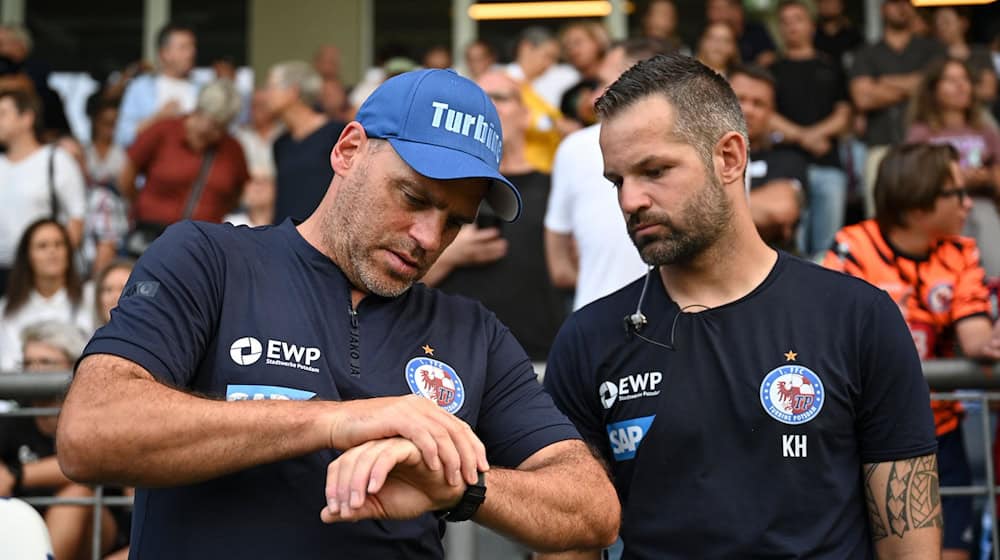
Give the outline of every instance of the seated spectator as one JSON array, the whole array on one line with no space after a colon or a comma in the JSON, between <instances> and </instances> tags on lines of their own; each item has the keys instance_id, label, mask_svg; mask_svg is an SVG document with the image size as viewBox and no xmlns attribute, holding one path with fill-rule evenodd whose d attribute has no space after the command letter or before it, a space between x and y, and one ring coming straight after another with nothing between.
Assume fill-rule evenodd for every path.
<instances>
[{"instance_id":1,"label":"seated spectator","mask_svg":"<svg viewBox=\"0 0 1000 560\"><path fill-rule=\"evenodd\" d=\"M123 196L133 204L133 216L137 227L126 237L125 250L136 257L171 224L184 219L190 219L220 223L237 205L248 176L247 165L241 146L227 131L228 126L239 110L239 95L230 81L216 81L205 86L200 93L195 111L187 116L163 119L142 132L127 152L128 158L120 177L119 186ZM136 178L140 174L145 175L145 186L137 192Z\"/></svg>"},{"instance_id":2,"label":"seated spectator","mask_svg":"<svg viewBox=\"0 0 1000 560\"><path fill-rule=\"evenodd\" d=\"M738 51L741 61L762 66L768 66L773 62L776 56L776 49L775 44L766 27L756 21L747 21L742 0L709 0L705 3L706 11L706 20L709 26L716 23L725 23L733 30L738 47Z\"/></svg>"},{"instance_id":3,"label":"seated spectator","mask_svg":"<svg viewBox=\"0 0 1000 560\"><path fill-rule=\"evenodd\" d=\"M123 147L129 147L141 131L162 119L172 118L192 112L196 104L197 88L190 78L190 72L194 68L196 56L196 37L190 28L168 23L157 34L158 69L156 74L139 76L130 82L124 92L114 142Z\"/></svg>"},{"instance_id":4,"label":"seated spectator","mask_svg":"<svg viewBox=\"0 0 1000 560\"><path fill-rule=\"evenodd\" d=\"M225 221L234 225L246 225L253 227L268 225L274 223L275 202L275 186L274 177L263 170L258 169L251 172L251 176L244 187L241 205L239 210L226 216Z\"/></svg>"},{"instance_id":5,"label":"seated spectator","mask_svg":"<svg viewBox=\"0 0 1000 560\"><path fill-rule=\"evenodd\" d=\"M595 21L576 21L570 23L563 28L559 37L564 59L573 66L583 80L591 80L596 79L604 56L610 45L610 38L604 25Z\"/></svg>"},{"instance_id":6,"label":"seated spectator","mask_svg":"<svg viewBox=\"0 0 1000 560\"><path fill-rule=\"evenodd\" d=\"M966 38L970 24L968 12L958 7L944 6L935 9L933 13L932 28L934 37L946 48L949 56L965 62L971 74L975 99L980 106L989 107L997 98L997 75L989 48L985 45L970 45Z\"/></svg>"},{"instance_id":7,"label":"seated spectator","mask_svg":"<svg viewBox=\"0 0 1000 560\"><path fill-rule=\"evenodd\" d=\"M775 84L773 76L766 70L753 66L735 68L730 77L730 83L739 101L745 117L750 144L750 160L746 171L750 181L750 208L755 225L765 242L786 249L793 247L795 228L800 216L800 202L802 198L802 188L807 176L807 163L800 153L786 147L772 146L769 125L774 113L775 103Z\"/></svg>"},{"instance_id":8,"label":"seated spectator","mask_svg":"<svg viewBox=\"0 0 1000 560\"><path fill-rule=\"evenodd\" d=\"M90 487L72 482L62 474L55 453L55 437L58 420L56 416L0 417L0 487L5 481L7 488L0 488L0 494L21 497L53 496L59 498L89 498L95 494ZM73 325L57 321L46 321L27 326L22 333L24 372L70 371L81 354L88 338ZM54 505L37 508L43 516L50 535L54 557L59 559L88 558L91 549L93 505ZM102 510L101 552L106 553L127 544L129 524L128 513L118 509L116 516L107 507ZM30 400L29 406L44 408L61 406L61 398Z\"/></svg>"},{"instance_id":9,"label":"seated spectator","mask_svg":"<svg viewBox=\"0 0 1000 560\"><path fill-rule=\"evenodd\" d=\"M647 6L642 18L641 26L642 36L648 38L664 42L670 50L690 55L691 50L683 41L678 32L678 14L675 0L651 0Z\"/></svg>"},{"instance_id":10,"label":"seated spectator","mask_svg":"<svg viewBox=\"0 0 1000 560\"><path fill-rule=\"evenodd\" d=\"M914 142L949 143L958 150L964 185L972 196L972 211L966 223L965 234L975 238L979 245L983 265L990 277L1000 275L1000 217L995 200L1000 193L1000 132L983 121L983 112L974 101L972 78L966 65L956 58L934 62L928 69L917 90L910 116L912 123L907 134L907 141Z\"/></svg>"},{"instance_id":11,"label":"seated spectator","mask_svg":"<svg viewBox=\"0 0 1000 560\"><path fill-rule=\"evenodd\" d=\"M340 50L336 45L330 44L324 44L319 47L314 54L313 61L313 67L322 80L340 80L341 56Z\"/></svg>"},{"instance_id":12,"label":"seated spectator","mask_svg":"<svg viewBox=\"0 0 1000 560\"><path fill-rule=\"evenodd\" d=\"M843 0L817 0L816 5L817 12L816 31L814 39L814 45L817 50L826 54L833 61L842 68L850 67L846 57L863 44L863 38L860 31L853 24L845 13Z\"/></svg>"},{"instance_id":13,"label":"seated spectator","mask_svg":"<svg viewBox=\"0 0 1000 560\"><path fill-rule=\"evenodd\" d=\"M267 89L263 88L255 91L251 99L250 115L249 124L240 127L234 132L234 136L240 143L243 149L248 168L252 170L257 170L272 176L274 175L275 169L273 150L274 142L285 130L284 126L270 107Z\"/></svg>"},{"instance_id":14,"label":"seated spectator","mask_svg":"<svg viewBox=\"0 0 1000 560\"><path fill-rule=\"evenodd\" d=\"M477 39L469 44L466 48L464 54L464 72L470 79L475 80L488 71L496 69L497 63L497 55L496 51L492 45L482 39Z\"/></svg>"},{"instance_id":15,"label":"seated spectator","mask_svg":"<svg viewBox=\"0 0 1000 560\"><path fill-rule=\"evenodd\" d=\"M114 143L114 132L118 116L118 105L101 100L90 114L91 124L91 143L84 147L85 152L88 183L92 185L99 185L117 190L117 181L126 159L126 154L122 147Z\"/></svg>"},{"instance_id":16,"label":"seated spectator","mask_svg":"<svg viewBox=\"0 0 1000 560\"><path fill-rule=\"evenodd\" d=\"M463 226L455 240L442 254L423 279L424 283L448 292L467 296L480 302L494 313L509 328L533 361L544 361L554 338L566 314L565 298L552 286L548 276L543 245L543 219L550 186L550 177L538 171L526 158L525 141L530 115L520 96L519 84L503 72L493 72L482 75L477 83L491 98L496 106L503 131L503 152L499 171L517 186L523 201L523 212L515 223L504 223L485 208L481 209L477 223Z\"/></svg>"},{"instance_id":17,"label":"seated spectator","mask_svg":"<svg viewBox=\"0 0 1000 560\"><path fill-rule=\"evenodd\" d=\"M20 332L28 325L45 320L55 320L73 324L88 334L94 330L91 319L92 293L84 288L74 264L66 230L57 222L45 218L29 225L18 245L14 265L5 297L0 300L0 371L15 371L21 362Z\"/></svg>"},{"instance_id":18,"label":"seated spectator","mask_svg":"<svg viewBox=\"0 0 1000 560\"><path fill-rule=\"evenodd\" d=\"M99 272L94 283L96 292L94 314L94 324L97 328L110 322L111 311L115 308L136 262L125 258L113 261Z\"/></svg>"},{"instance_id":19,"label":"seated spectator","mask_svg":"<svg viewBox=\"0 0 1000 560\"><path fill-rule=\"evenodd\" d=\"M718 22L706 26L698 42L696 57L704 64L724 76L728 76L729 72L741 62L735 34L729 24Z\"/></svg>"},{"instance_id":20,"label":"seated spectator","mask_svg":"<svg viewBox=\"0 0 1000 560\"><path fill-rule=\"evenodd\" d=\"M269 72L267 82L267 103L270 111L280 119L287 130L274 141L276 195L274 213L275 224L288 218L305 219L314 211L325 194L333 176L329 155L344 126L344 122L332 121L314 109L321 91L321 77L307 64L295 60L274 65Z\"/></svg>"},{"instance_id":21,"label":"seated spectator","mask_svg":"<svg viewBox=\"0 0 1000 560\"><path fill-rule=\"evenodd\" d=\"M972 206L958 164L958 153L949 145L910 144L892 148L880 165L874 192L877 217L845 228L837 233L835 245L826 256L823 265L861 278L886 291L897 302L909 327L921 359L949 357L956 345L966 357L978 359L1000 359L1000 324L994 326L989 316L988 294L975 240L958 236ZM967 486L971 484L971 475L962 438L962 408L958 401L932 401L938 440L938 467L941 486ZM944 521L944 547L947 557L967 557L972 544L972 498L967 495L941 498Z\"/></svg>"},{"instance_id":22,"label":"seated spectator","mask_svg":"<svg viewBox=\"0 0 1000 560\"><path fill-rule=\"evenodd\" d=\"M514 53L514 61L507 66L507 71L513 78L530 86L534 92L551 107L557 107L564 92L581 80L578 71L568 64L559 64L560 50L559 40L549 29L539 26L532 26L524 29L519 36Z\"/></svg>"}]
</instances>

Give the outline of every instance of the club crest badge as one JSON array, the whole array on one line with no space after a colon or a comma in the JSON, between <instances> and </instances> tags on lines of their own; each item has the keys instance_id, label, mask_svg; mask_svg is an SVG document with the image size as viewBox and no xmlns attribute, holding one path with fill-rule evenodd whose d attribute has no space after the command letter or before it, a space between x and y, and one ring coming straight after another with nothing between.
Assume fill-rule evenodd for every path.
<instances>
[{"instance_id":1,"label":"club crest badge","mask_svg":"<svg viewBox=\"0 0 1000 560\"><path fill-rule=\"evenodd\" d=\"M765 376L760 387L760 401L765 411L776 420L789 425L801 425L813 419L820 413L825 401L825 392L822 382L817 374L808 368L798 364L788 364L774 369Z\"/></svg>"},{"instance_id":2,"label":"club crest badge","mask_svg":"<svg viewBox=\"0 0 1000 560\"><path fill-rule=\"evenodd\" d=\"M405 370L406 380L412 392L425 397L435 402L447 412L454 414L462 407L465 399L464 387L460 378L452 367L444 362L426 357L418 357L410 360L407 364Z\"/></svg>"}]
</instances>

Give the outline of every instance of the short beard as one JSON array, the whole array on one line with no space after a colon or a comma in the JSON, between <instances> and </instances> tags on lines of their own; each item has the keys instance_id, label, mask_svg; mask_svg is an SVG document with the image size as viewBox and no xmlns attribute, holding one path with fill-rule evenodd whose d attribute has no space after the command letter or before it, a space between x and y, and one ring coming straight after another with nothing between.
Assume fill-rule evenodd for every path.
<instances>
[{"instance_id":1,"label":"short beard","mask_svg":"<svg viewBox=\"0 0 1000 560\"><path fill-rule=\"evenodd\" d=\"M652 266L675 265L689 264L717 242L730 226L733 214L733 208L722 186L714 175L708 172L708 180L697 195L692 198L678 214L684 217L688 225L686 229L678 228L666 213L646 211L631 215L628 220L629 232L644 262ZM634 235L633 229L641 224L659 224L668 229L666 233L638 238Z\"/></svg>"}]
</instances>

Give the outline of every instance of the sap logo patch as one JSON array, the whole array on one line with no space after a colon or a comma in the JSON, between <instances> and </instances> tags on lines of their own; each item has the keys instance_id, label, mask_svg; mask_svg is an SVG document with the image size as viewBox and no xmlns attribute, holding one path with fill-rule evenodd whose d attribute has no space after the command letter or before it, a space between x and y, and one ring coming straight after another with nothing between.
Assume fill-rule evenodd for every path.
<instances>
[{"instance_id":1,"label":"sap logo patch","mask_svg":"<svg viewBox=\"0 0 1000 560\"><path fill-rule=\"evenodd\" d=\"M252 385L227 385L226 401L233 401L256 400L308 400L315 396L316 393L302 390L278 386Z\"/></svg>"},{"instance_id":2,"label":"sap logo patch","mask_svg":"<svg viewBox=\"0 0 1000 560\"><path fill-rule=\"evenodd\" d=\"M642 440L653 422L655 415L621 421L606 426L613 457L617 461L623 461L633 459Z\"/></svg>"}]
</instances>

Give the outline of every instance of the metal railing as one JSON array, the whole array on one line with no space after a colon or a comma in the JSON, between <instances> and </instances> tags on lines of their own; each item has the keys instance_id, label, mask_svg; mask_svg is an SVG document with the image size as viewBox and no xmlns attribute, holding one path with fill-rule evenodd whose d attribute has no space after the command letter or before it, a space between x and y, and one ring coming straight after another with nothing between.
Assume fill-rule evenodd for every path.
<instances>
[{"instance_id":1,"label":"metal railing","mask_svg":"<svg viewBox=\"0 0 1000 560\"><path fill-rule=\"evenodd\" d=\"M944 359L923 362L923 370L935 400L956 400L970 403L978 402L981 407L982 441L986 484L956 487L941 487L941 496L985 496L987 509L992 520L990 526L993 560L1000 560L1000 543L998 537L996 502L1000 487L997 487L992 455L993 431L990 419L990 402L1000 402L1000 364L985 366L972 361L956 359ZM66 390L71 378L70 372L37 373L0 373L0 400L46 398L60 395ZM100 559L100 540L102 525L102 507L127 507L133 505L132 497L104 496L104 487L96 485L93 498L65 498L45 497L23 498L27 503L39 506L62 505L92 505L94 509L92 559ZM477 558L475 527L473 523L462 523L448 528L449 556L456 558ZM0 412L0 416L32 417L58 415L59 408L16 408Z\"/></svg>"}]
</instances>

